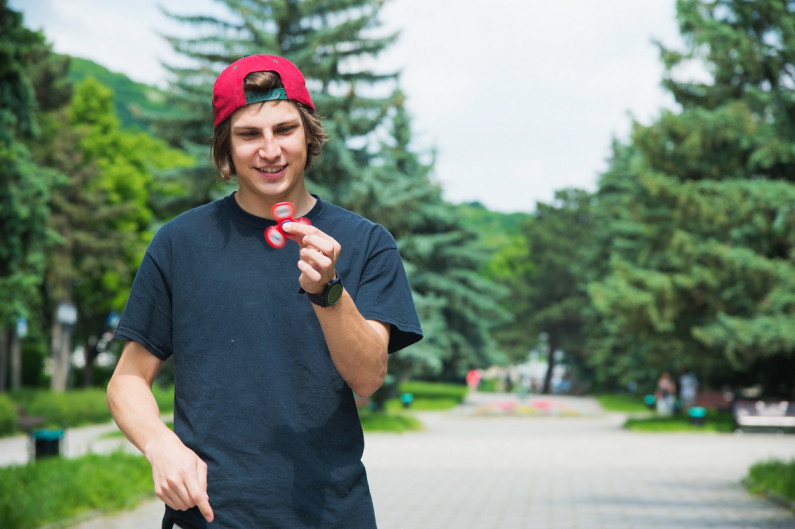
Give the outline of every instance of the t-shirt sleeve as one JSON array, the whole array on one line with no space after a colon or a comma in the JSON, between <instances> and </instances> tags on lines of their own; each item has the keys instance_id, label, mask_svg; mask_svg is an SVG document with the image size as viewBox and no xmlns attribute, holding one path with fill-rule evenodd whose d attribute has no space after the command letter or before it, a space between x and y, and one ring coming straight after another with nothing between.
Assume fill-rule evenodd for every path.
<instances>
[{"instance_id":1,"label":"t-shirt sleeve","mask_svg":"<svg viewBox=\"0 0 795 529\"><path fill-rule=\"evenodd\" d=\"M137 342L146 348L150 353L163 360L169 359L173 351L172 342L172 302L168 244L166 237L159 232L150 244L138 270L131 289L129 297L114 335L116 339Z\"/></svg>"},{"instance_id":2,"label":"t-shirt sleeve","mask_svg":"<svg viewBox=\"0 0 795 529\"><path fill-rule=\"evenodd\" d=\"M364 268L358 289L356 301L357 307L364 318L390 324L391 328L388 349L389 353L398 351L421 340L423 336L407 276L395 242L387 230L379 226L370 242L371 253Z\"/></svg>"}]
</instances>

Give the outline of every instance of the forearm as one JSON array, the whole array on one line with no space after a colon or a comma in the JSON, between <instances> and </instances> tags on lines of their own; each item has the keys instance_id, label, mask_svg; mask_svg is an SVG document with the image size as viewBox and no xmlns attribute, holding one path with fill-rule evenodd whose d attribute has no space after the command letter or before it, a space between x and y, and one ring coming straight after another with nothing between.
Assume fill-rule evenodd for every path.
<instances>
[{"instance_id":1,"label":"forearm","mask_svg":"<svg viewBox=\"0 0 795 529\"><path fill-rule=\"evenodd\" d=\"M389 331L386 325L366 320L359 312L346 290L338 303L332 307L314 307L333 361L339 373L357 395L364 397L371 396L383 383L387 368L387 350Z\"/></svg>"},{"instance_id":2,"label":"forearm","mask_svg":"<svg viewBox=\"0 0 795 529\"><path fill-rule=\"evenodd\" d=\"M135 447L145 455L147 447L152 441L165 435L174 435L160 418L159 409L150 388L144 380L131 375L114 376L108 386L108 405L114 419L119 428Z\"/></svg>"},{"instance_id":3,"label":"forearm","mask_svg":"<svg viewBox=\"0 0 795 529\"><path fill-rule=\"evenodd\" d=\"M151 441L166 435L174 435L161 419L159 409L151 389L152 383L161 363L153 357L141 346L134 342L127 342L124 352L108 385L107 396L109 410L119 428L137 449L146 454L146 447Z\"/></svg>"}]
</instances>

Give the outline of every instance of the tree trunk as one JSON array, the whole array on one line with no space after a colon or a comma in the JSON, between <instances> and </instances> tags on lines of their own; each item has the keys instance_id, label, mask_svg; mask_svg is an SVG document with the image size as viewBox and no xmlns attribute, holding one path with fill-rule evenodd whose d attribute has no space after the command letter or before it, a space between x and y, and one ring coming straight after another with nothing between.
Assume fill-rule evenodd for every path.
<instances>
[{"instance_id":1,"label":"tree trunk","mask_svg":"<svg viewBox=\"0 0 795 529\"><path fill-rule=\"evenodd\" d=\"M548 368L546 373L542 390L542 394L551 394L551 381L555 365L555 352L557 348L558 339L556 331L549 332L548 353Z\"/></svg>"},{"instance_id":2,"label":"tree trunk","mask_svg":"<svg viewBox=\"0 0 795 529\"><path fill-rule=\"evenodd\" d=\"M8 348L8 329L4 326L0 326L0 393L3 393L6 389L7 370Z\"/></svg>"},{"instance_id":3,"label":"tree trunk","mask_svg":"<svg viewBox=\"0 0 795 529\"><path fill-rule=\"evenodd\" d=\"M21 388L21 376L22 364L21 343L21 339L18 332L17 333L16 328L12 334L10 356L11 354L10 363L11 366L10 387L12 391L17 390Z\"/></svg>"},{"instance_id":4,"label":"tree trunk","mask_svg":"<svg viewBox=\"0 0 795 529\"><path fill-rule=\"evenodd\" d=\"M56 321L53 325L52 375L51 384L51 390L55 392L66 392L68 380L70 361L71 339L71 333L67 326Z\"/></svg>"},{"instance_id":5,"label":"tree trunk","mask_svg":"<svg viewBox=\"0 0 795 529\"><path fill-rule=\"evenodd\" d=\"M90 388L93 383L95 363L99 352L98 347L100 343L96 340L93 339L84 341L84 356L85 364L83 374L83 379L82 384L84 388ZM92 346L91 342L94 342Z\"/></svg>"}]
</instances>

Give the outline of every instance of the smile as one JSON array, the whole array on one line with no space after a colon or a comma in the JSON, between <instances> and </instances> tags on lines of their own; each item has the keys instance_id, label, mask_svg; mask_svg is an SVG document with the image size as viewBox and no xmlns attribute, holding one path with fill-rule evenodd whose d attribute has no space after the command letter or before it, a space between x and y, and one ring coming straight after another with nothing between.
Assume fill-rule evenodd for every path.
<instances>
[{"instance_id":1,"label":"smile","mask_svg":"<svg viewBox=\"0 0 795 529\"><path fill-rule=\"evenodd\" d=\"M285 169L286 166L278 166L280 167L262 168L255 168L259 171L268 174L273 174L278 173Z\"/></svg>"}]
</instances>

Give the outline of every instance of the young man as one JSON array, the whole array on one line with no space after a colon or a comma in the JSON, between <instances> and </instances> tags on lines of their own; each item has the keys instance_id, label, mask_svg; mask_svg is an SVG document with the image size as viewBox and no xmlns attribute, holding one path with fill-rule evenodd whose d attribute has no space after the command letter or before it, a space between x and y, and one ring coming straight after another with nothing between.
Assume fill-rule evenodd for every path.
<instances>
[{"instance_id":1,"label":"young man","mask_svg":"<svg viewBox=\"0 0 795 529\"><path fill-rule=\"evenodd\" d=\"M260 54L238 60L221 73L214 86L214 158L223 179L236 175L239 189L227 197L185 213L163 226L150 244L138 272L115 336L127 342L108 388L109 407L119 427L151 463L156 494L167 504L163 527L200 528L375 528L375 516L362 462L363 438L353 395L368 396L381 386L387 369L387 355L421 339L422 333L402 264L393 238L384 228L308 193L303 175L326 139L301 73L289 60ZM163 362L173 355L175 375L174 433L162 421L150 388ZM297 217L306 216L312 225L290 222L283 227L293 241L281 250L269 247L263 231L274 224L270 207L285 200L295 204Z\"/></svg>"}]
</instances>

